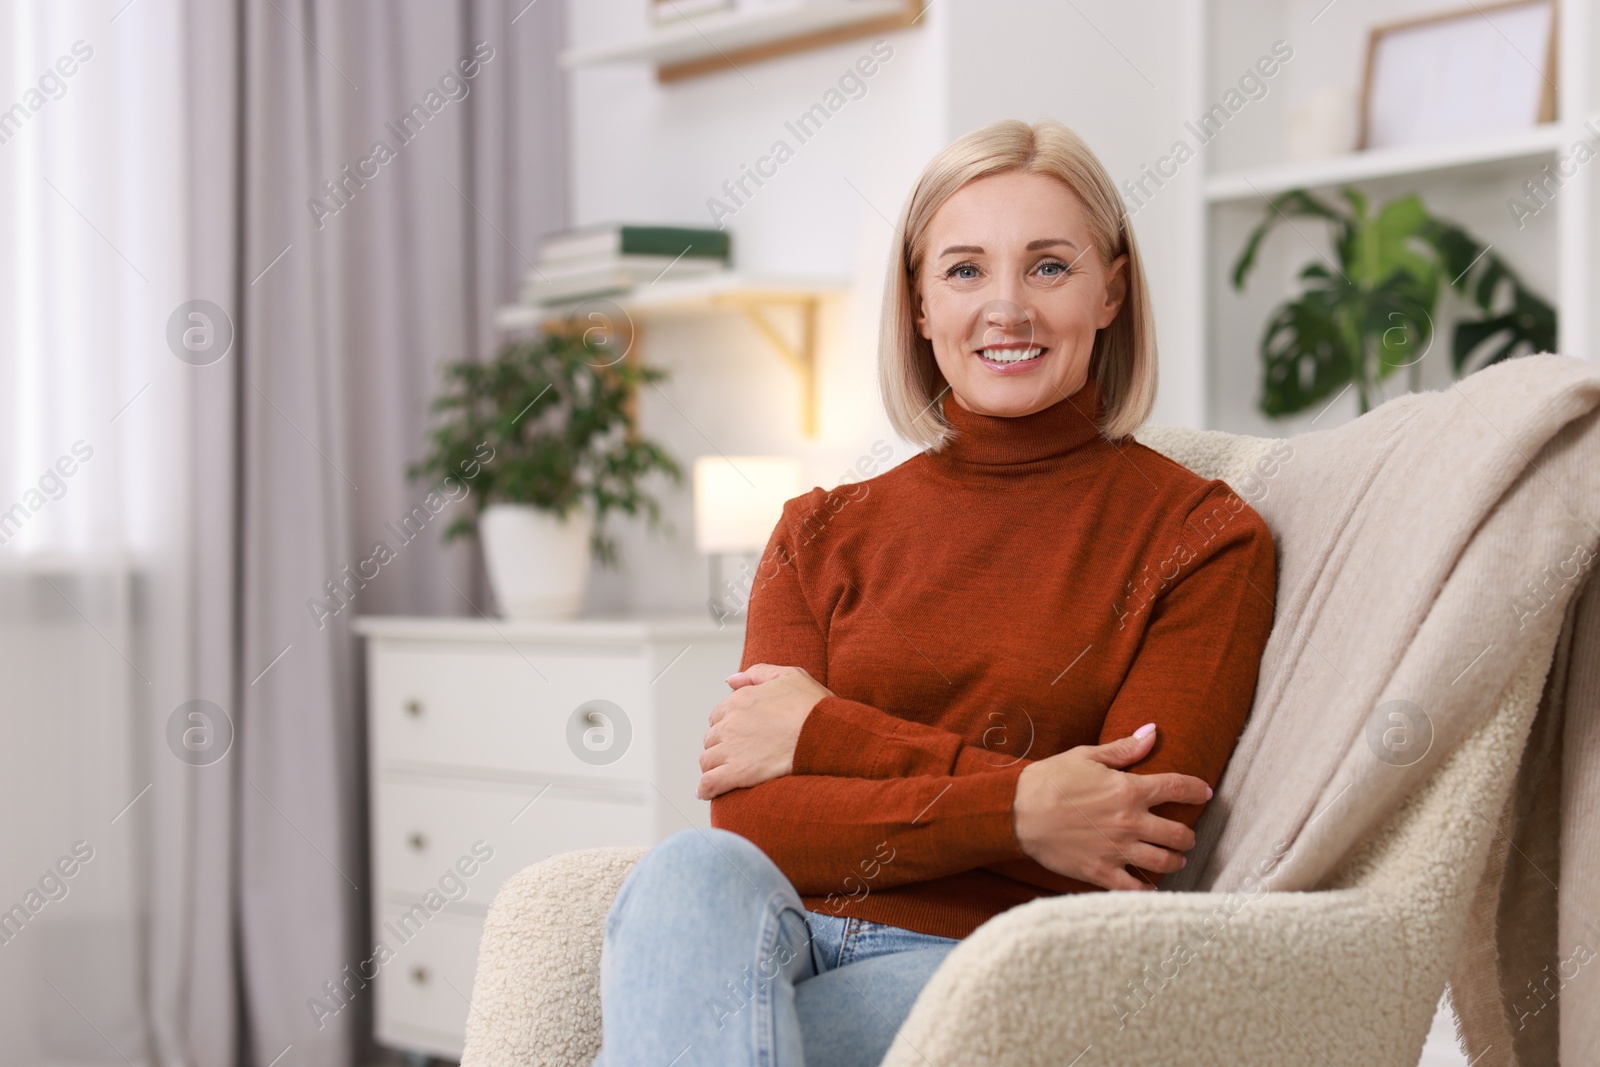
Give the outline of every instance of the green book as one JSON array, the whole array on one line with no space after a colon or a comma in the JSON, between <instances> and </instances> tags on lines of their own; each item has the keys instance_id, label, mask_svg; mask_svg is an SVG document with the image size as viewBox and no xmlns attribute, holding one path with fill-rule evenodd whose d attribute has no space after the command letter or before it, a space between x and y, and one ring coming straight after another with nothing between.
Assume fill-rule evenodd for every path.
<instances>
[{"instance_id":1,"label":"green book","mask_svg":"<svg viewBox=\"0 0 1600 1067\"><path fill-rule=\"evenodd\" d=\"M730 233L714 228L632 225L607 223L551 235L541 243L541 259L551 263L568 258L612 254L728 258L730 251Z\"/></svg>"}]
</instances>

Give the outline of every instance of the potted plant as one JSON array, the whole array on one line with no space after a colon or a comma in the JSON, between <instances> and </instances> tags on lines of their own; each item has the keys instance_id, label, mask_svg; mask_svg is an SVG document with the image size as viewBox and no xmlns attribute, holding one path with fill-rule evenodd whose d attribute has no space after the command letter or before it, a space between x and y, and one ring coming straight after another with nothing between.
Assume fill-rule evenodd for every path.
<instances>
[{"instance_id":1,"label":"potted plant","mask_svg":"<svg viewBox=\"0 0 1600 1067\"><path fill-rule=\"evenodd\" d=\"M1370 215L1365 197L1352 187L1340 191L1350 209L1326 204L1299 188L1274 197L1236 262L1232 279L1235 290L1242 289L1263 237L1277 222L1304 215L1325 221L1333 230L1338 267L1315 261L1301 270L1302 293L1278 306L1269 320L1259 343L1264 375L1259 410L1272 417L1294 414L1354 382L1362 415L1369 410L1383 380L1402 367L1410 367L1412 389L1418 386L1418 365L1433 337L1434 315L1443 279L1473 302L1479 317L1458 320L1453 333L1452 362L1456 376L1522 353L1553 351L1557 335L1556 310L1530 290L1502 260L1459 226L1432 216L1416 194L1397 198Z\"/></svg>"},{"instance_id":2,"label":"potted plant","mask_svg":"<svg viewBox=\"0 0 1600 1067\"><path fill-rule=\"evenodd\" d=\"M445 541L474 532L480 534L488 576L502 614L517 618L570 618L578 614L592 560L615 566L619 549L604 527L609 512L645 513L651 530L662 525L659 503L640 486L649 473L659 471L681 485L684 471L659 445L639 437L628 398L637 386L666 379L667 372L615 357L586 330L556 331L503 345L491 362L457 361L442 368L446 387L431 407L442 418L430 432L428 455L409 469L410 477L457 477L470 470L474 505L444 532Z\"/></svg>"}]
</instances>

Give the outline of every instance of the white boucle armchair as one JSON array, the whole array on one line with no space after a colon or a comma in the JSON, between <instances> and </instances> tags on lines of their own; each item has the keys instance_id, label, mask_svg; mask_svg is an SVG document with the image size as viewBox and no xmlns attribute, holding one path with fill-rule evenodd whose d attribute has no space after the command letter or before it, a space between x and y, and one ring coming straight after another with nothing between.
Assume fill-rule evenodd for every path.
<instances>
[{"instance_id":1,"label":"white boucle armchair","mask_svg":"<svg viewBox=\"0 0 1600 1067\"><path fill-rule=\"evenodd\" d=\"M885 1059L884 1065L1182 1065L1186 1067L1309 1064L1415 1065L1453 965L1473 899L1538 706L1554 642L1527 660L1504 692L1484 695L1498 706L1325 885L1314 891L1241 893L1182 892L1073 894L1040 899L995 916L957 946L925 987ZM644 849L601 848L558 855L526 869L503 884L487 915L469 1015L463 1067L588 1067L600 1045L599 958L604 919L617 889ZM1152 426L1139 439L1204 475L1238 483L1268 440ZM1262 856L1272 855L1272 842L1259 842Z\"/></svg>"}]
</instances>

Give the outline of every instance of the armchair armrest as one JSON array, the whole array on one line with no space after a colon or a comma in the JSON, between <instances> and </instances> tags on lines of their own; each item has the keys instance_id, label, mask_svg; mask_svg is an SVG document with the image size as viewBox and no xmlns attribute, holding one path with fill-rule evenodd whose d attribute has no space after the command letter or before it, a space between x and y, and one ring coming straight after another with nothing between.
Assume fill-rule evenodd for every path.
<instances>
[{"instance_id":1,"label":"armchair armrest","mask_svg":"<svg viewBox=\"0 0 1600 1067\"><path fill-rule=\"evenodd\" d=\"M884 1067L972 1064L1066 1066L1092 1048L1083 1065L1181 1063L1189 1067L1232 1067L1292 1063L1416 1064L1451 961L1440 959L1437 967L1406 966L1416 917L1438 902L1397 900L1368 887L1311 892L1203 893L1176 892L1083 894L1041 899L1008 911L984 924L952 952L924 989L883 1062ZM1416 990L1419 973L1437 974L1437 987Z\"/></svg>"},{"instance_id":2,"label":"armchair armrest","mask_svg":"<svg viewBox=\"0 0 1600 1067\"><path fill-rule=\"evenodd\" d=\"M1327 1062L1415 1066L1452 960L1430 959L1441 900L1397 896L1365 885L1312 892L1200 893L1180 892L1073 894L1036 900L990 919L956 948L922 991L882 1067L924 1067L975 1063L1061 1067L1077 1063L1098 1065L1182 1063L1189 1067L1238 1067ZM643 848L601 848L563 854L533 865L507 881L495 896L486 921L467 1026L463 1067L588 1067L600 1048L599 958L606 914Z\"/></svg>"},{"instance_id":3,"label":"armchair armrest","mask_svg":"<svg viewBox=\"0 0 1600 1067\"><path fill-rule=\"evenodd\" d=\"M503 883L491 904L484 927L468 1019L461 1067L588 1067L601 1049L599 966L605 919L623 881L646 849L645 847L590 849L559 854L525 869Z\"/></svg>"}]
</instances>

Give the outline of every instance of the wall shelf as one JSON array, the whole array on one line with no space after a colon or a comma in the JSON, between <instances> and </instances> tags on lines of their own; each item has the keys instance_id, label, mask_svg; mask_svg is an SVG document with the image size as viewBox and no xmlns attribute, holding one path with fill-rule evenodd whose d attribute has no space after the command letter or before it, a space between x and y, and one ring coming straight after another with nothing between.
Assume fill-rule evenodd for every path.
<instances>
[{"instance_id":1,"label":"wall shelf","mask_svg":"<svg viewBox=\"0 0 1600 1067\"><path fill-rule=\"evenodd\" d=\"M802 431L810 438L819 433L817 409L817 312L823 298L844 293L850 286L845 278L751 275L730 271L688 279L649 284L629 293L541 306L514 304L500 308L495 315L496 326L507 333L560 325L586 306L594 311L609 303L623 314L625 321L613 326L624 331L630 356L636 349L641 326L651 318L682 318L733 310L743 315L800 377ZM772 311L787 308L797 321L792 340L773 319Z\"/></svg>"},{"instance_id":2,"label":"wall shelf","mask_svg":"<svg viewBox=\"0 0 1600 1067\"><path fill-rule=\"evenodd\" d=\"M1344 183L1458 170L1469 167L1523 159L1534 160L1570 146L1574 134L1558 123L1547 123L1524 131L1466 142L1402 148L1377 149L1320 160L1256 168L1210 175L1205 182L1205 198L1213 203L1273 196L1294 188L1321 188Z\"/></svg>"},{"instance_id":3,"label":"wall shelf","mask_svg":"<svg viewBox=\"0 0 1600 1067\"><path fill-rule=\"evenodd\" d=\"M604 64L647 62L656 63L658 79L666 83L771 57L911 25L921 17L922 0L791 0L756 10L716 11L653 27L645 37L619 44L567 50L560 59L567 69Z\"/></svg>"}]
</instances>

